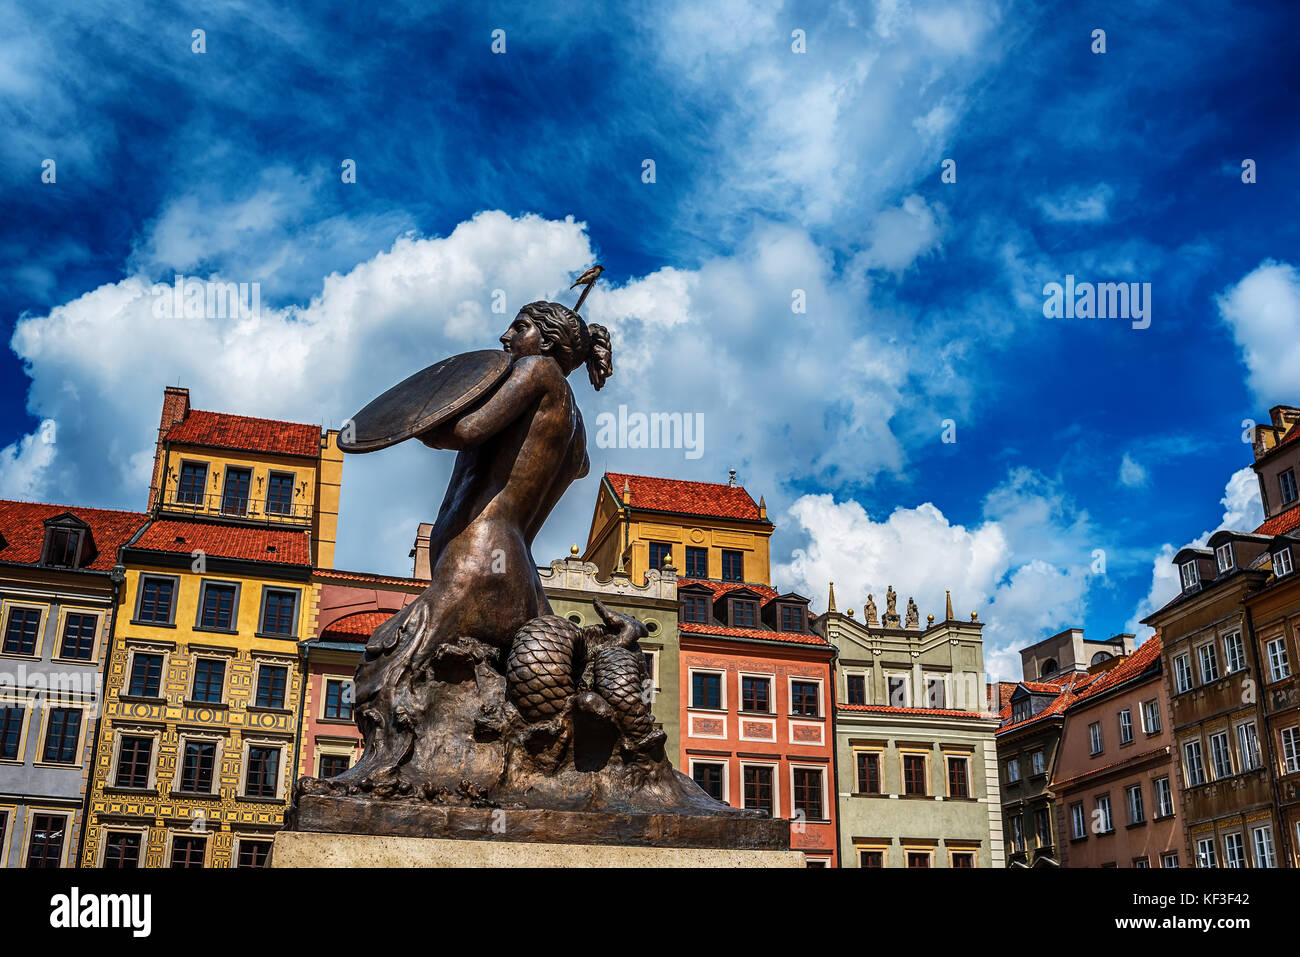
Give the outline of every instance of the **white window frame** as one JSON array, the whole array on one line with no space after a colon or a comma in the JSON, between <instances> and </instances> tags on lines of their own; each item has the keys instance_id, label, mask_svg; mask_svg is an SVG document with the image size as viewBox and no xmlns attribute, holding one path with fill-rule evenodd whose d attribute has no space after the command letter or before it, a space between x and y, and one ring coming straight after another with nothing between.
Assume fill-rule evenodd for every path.
<instances>
[{"instance_id":1,"label":"white window frame","mask_svg":"<svg viewBox=\"0 0 1300 957\"><path fill-rule=\"evenodd\" d=\"M1272 824L1264 824L1252 827L1252 841L1253 863L1256 868L1273 868L1277 866L1277 860L1275 844L1273 838Z\"/></svg>"},{"instance_id":2,"label":"white window frame","mask_svg":"<svg viewBox=\"0 0 1300 957\"><path fill-rule=\"evenodd\" d=\"M1126 787L1126 793L1130 824L1140 824L1146 822L1145 804L1141 784L1137 783Z\"/></svg>"},{"instance_id":3,"label":"white window frame","mask_svg":"<svg viewBox=\"0 0 1300 957\"><path fill-rule=\"evenodd\" d=\"M887 702L889 706L900 706L906 708L912 706L911 697L911 674L907 672L885 672L885 685L887 696ZM895 705L890 687L890 682L895 679L902 680L903 700L901 705Z\"/></svg>"},{"instance_id":4,"label":"white window frame","mask_svg":"<svg viewBox=\"0 0 1300 957\"><path fill-rule=\"evenodd\" d=\"M1019 764L1019 757L1011 757L1006 764L1006 778L1008 783L1016 783L1021 780Z\"/></svg>"},{"instance_id":5,"label":"white window frame","mask_svg":"<svg viewBox=\"0 0 1300 957\"><path fill-rule=\"evenodd\" d=\"M1209 746L1211 753L1211 767L1214 773L1214 780L1218 781L1230 777L1235 773L1232 749L1231 736L1227 730L1212 732L1209 737ZM1223 746L1218 746L1221 741Z\"/></svg>"},{"instance_id":6,"label":"white window frame","mask_svg":"<svg viewBox=\"0 0 1300 957\"><path fill-rule=\"evenodd\" d=\"M1281 504L1285 506L1295 502L1300 493L1293 468L1281 471L1278 475ZM1289 489L1290 495L1289 499L1287 493Z\"/></svg>"},{"instance_id":7,"label":"white window frame","mask_svg":"<svg viewBox=\"0 0 1300 957\"><path fill-rule=\"evenodd\" d=\"M1180 868L1178 852L1174 851L1172 852L1166 852L1161 855L1161 864L1162 868Z\"/></svg>"},{"instance_id":8,"label":"white window frame","mask_svg":"<svg viewBox=\"0 0 1300 957\"><path fill-rule=\"evenodd\" d=\"M1159 733L1162 728L1158 697L1142 703L1141 709L1144 732L1150 736Z\"/></svg>"},{"instance_id":9,"label":"white window frame","mask_svg":"<svg viewBox=\"0 0 1300 957\"><path fill-rule=\"evenodd\" d=\"M712 765L721 765L723 770L722 779L723 803L731 805L730 784L730 761L725 758L721 758L709 756L695 757L688 756L688 773L694 782L694 772L697 764Z\"/></svg>"},{"instance_id":10,"label":"white window frame","mask_svg":"<svg viewBox=\"0 0 1300 957\"><path fill-rule=\"evenodd\" d=\"M1246 720L1235 726L1234 730L1238 746L1239 770L1243 772L1257 769L1262 766L1262 756L1259 744L1258 730L1254 720Z\"/></svg>"},{"instance_id":11,"label":"white window frame","mask_svg":"<svg viewBox=\"0 0 1300 957\"><path fill-rule=\"evenodd\" d=\"M1269 662L1269 682L1275 682L1290 677L1289 655L1286 647L1285 636L1283 635L1267 642L1266 646Z\"/></svg>"},{"instance_id":12,"label":"white window frame","mask_svg":"<svg viewBox=\"0 0 1300 957\"><path fill-rule=\"evenodd\" d=\"M924 673L923 678L924 707L934 709L945 709L949 708L948 676L941 673ZM930 687L932 682L937 684L940 700L936 703L930 702Z\"/></svg>"},{"instance_id":13,"label":"white window frame","mask_svg":"<svg viewBox=\"0 0 1300 957\"><path fill-rule=\"evenodd\" d=\"M1166 775L1153 779L1153 787L1156 797L1156 816L1161 819L1172 816L1174 812L1172 797L1172 790L1170 778Z\"/></svg>"},{"instance_id":14,"label":"white window frame","mask_svg":"<svg viewBox=\"0 0 1300 957\"><path fill-rule=\"evenodd\" d=\"M1193 689L1193 675L1189 653L1185 652L1173 658L1175 677L1175 688L1177 694L1185 693Z\"/></svg>"},{"instance_id":15,"label":"white window frame","mask_svg":"<svg viewBox=\"0 0 1300 957\"><path fill-rule=\"evenodd\" d=\"M1043 749L1038 749L1031 753L1031 773L1033 777L1046 774L1045 755Z\"/></svg>"},{"instance_id":16,"label":"white window frame","mask_svg":"<svg viewBox=\"0 0 1300 957\"><path fill-rule=\"evenodd\" d=\"M1232 674L1244 670L1246 666L1243 641L1239 629L1225 634L1223 638L1226 674Z\"/></svg>"},{"instance_id":17,"label":"white window frame","mask_svg":"<svg viewBox=\"0 0 1300 957\"><path fill-rule=\"evenodd\" d=\"M796 720L814 720L824 718L826 711L826 704L825 683L822 677L813 675L799 674L789 674L787 678L787 717ZM817 715L794 714L793 709L793 685L795 681L817 684ZM773 681L773 694L775 694L775 681ZM772 706L776 706L775 700Z\"/></svg>"},{"instance_id":18,"label":"white window frame","mask_svg":"<svg viewBox=\"0 0 1300 957\"><path fill-rule=\"evenodd\" d=\"M1207 685L1221 678L1218 665L1217 645L1211 640L1196 646L1198 668L1202 685Z\"/></svg>"},{"instance_id":19,"label":"white window frame","mask_svg":"<svg viewBox=\"0 0 1300 957\"><path fill-rule=\"evenodd\" d=\"M1198 869L1218 867L1217 850L1215 837L1199 838L1196 844L1196 865Z\"/></svg>"},{"instance_id":20,"label":"white window frame","mask_svg":"<svg viewBox=\"0 0 1300 957\"><path fill-rule=\"evenodd\" d=\"M740 768L740 776L738 797L741 807L745 806L745 769L751 767L760 767L771 770L772 790L772 819L778 819L782 818L780 800L779 773L779 762L770 762L758 760L746 760L742 759L739 764Z\"/></svg>"},{"instance_id":21,"label":"white window frame","mask_svg":"<svg viewBox=\"0 0 1300 957\"><path fill-rule=\"evenodd\" d=\"M1090 756L1096 756L1104 753L1104 736L1100 721L1089 723L1088 729L1090 744Z\"/></svg>"},{"instance_id":22,"label":"white window frame","mask_svg":"<svg viewBox=\"0 0 1300 957\"><path fill-rule=\"evenodd\" d=\"M1118 714L1119 722L1119 743L1123 745L1132 743L1134 736L1131 709L1125 708L1120 710Z\"/></svg>"},{"instance_id":23,"label":"white window frame","mask_svg":"<svg viewBox=\"0 0 1300 957\"><path fill-rule=\"evenodd\" d=\"M1234 567L1234 558L1231 542L1226 542L1215 549L1216 564L1220 575L1229 571Z\"/></svg>"},{"instance_id":24,"label":"white window frame","mask_svg":"<svg viewBox=\"0 0 1300 957\"><path fill-rule=\"evenodd\" d=\"M820 764L790 763L788 771L788 783L791 795L790 819L795 820L794 816L797 812L795 805L795 787L794 778L796 770L817 771L820 777L821 785L822 817L817 819L805 818L805 822L818 823L824 823L830 820L831 809L829 803L828 778L828 770L826 766Z\"/></svg>"},{"instance_id":25,"label":"white window frame","mask_svg":"<svg viewBox=\"0 0 1300 957\"><path fill-rule=\"evenodd\" d=\"M727 676L726 670L713 668L704 668L688 667L688 682L687 695L688 709L716 713L728 711ZM720 687L720 703L717 709L695 705L693 700L694 676L697 674L718 675Z\"/></svg>"},{"instance_id":26,"label":"white window frame","mask_svg":"<svg viewBox=\"0 0 1300 957\"><path fill-rule=\"evenodd\" d=\"M1189 590L1199 585L1199 571L1196 560L1194 559L1184 563L1180 566L1180 572L1183 591Z\"/></svg>"},{"instance_id":27,"label":"white window frame","mask_svg":"<svg viewBox=\"0 0 1300 957\"><path fill-rule=\"evenodd\" d=\"M1280 733L1283 763L1283 774L1300 773L1300 725L1282 729Z\"/></svg>"},{"instance_id":28,"label":"white window frame","mask_svg":"<svg viewBox=\"0 0 1300 957\"><path fill-rule=\"evenodd\" d=\"M1290 546L1278 550L1274 554L1273 569L1275 577L1285 577L1294 571Z\"/></svg>"},{"instance_id":29,"label":"white window frame","mask_svg":"<svg viewBox=\"0 0 1300 957\"><path fill-rule=\"evenodd\" d=\"M1077 802L1071 805L1071 813L1072 835L1073 839L1083 839L1087 837L1087 816L1082 802Z\"/></svg>"},{"instance_id":30,"label":"white window frame","mask_svg":"<svg viewBox=\"0 0 1300 957\"><path fill-rule=\"evenodd\" d=\"M1187 787L1196 787L1206 783L1209 779L1206 775L1202 742L1198 739L1183 742L1183 765ZM1193 768L1199 773L1193 775Z\"/></svg>"},{"instance_id":31,"label":"white window frame","mask_svg":"<svg viewBox=\"0 0 1300 957\"><path fill-rule=\"evenodd\" d=\"M126 638L125 642L128 652L127 660L119 695L130 700L165 701L167 697L166 692L172 649L168 646L144 643L138 644ZM157 655L162 657L159 680L158 695L141 699L132 696L130 690L136 655Z\"/></svg>"},{"instance_id":32,"label":"white window frame","mask_svg":"<svg viewBox=\"0 0 1300 957\"><path fill-rule=\"evenodd\" d=\"M1247 867L1246 849L1244 837L1241 831L1232 831L1224 834L1224 867L1237 869Z\"/></svg>"},{"instance_id":33,"label":"white window frame","mask_svg":"<svg viewBox=\"0 0 1300 957\"><path fill-rule=\"evenodd\" d=\"M1105 827L1098 833L1108 834L1114 831L1113 811L1109 793L1095 796L1096 810L1102 812L1101 817L1105 823Z\"/></svg>"}]
</instances>

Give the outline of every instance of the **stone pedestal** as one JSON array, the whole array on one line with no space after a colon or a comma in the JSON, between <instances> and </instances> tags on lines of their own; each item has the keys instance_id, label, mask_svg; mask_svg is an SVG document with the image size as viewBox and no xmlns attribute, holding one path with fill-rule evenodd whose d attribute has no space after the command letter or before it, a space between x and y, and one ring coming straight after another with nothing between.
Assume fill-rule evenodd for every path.
<instances>
[{"instance_id":1,"label":"stone pedestal","mask_svg":"<svg viewBox=\"0 0 1300 957\"><path fill-rule=\"evenodd\" d=\"M423 838L299 831L286 831L276 834L271 864L277 868L321 867L326 868L401 868L424 867L510 868L531 867L562 868L643 868L678 867L737 868L800 868L806 866L802 851L633 846Z\"/></svg>"}]
</instances>

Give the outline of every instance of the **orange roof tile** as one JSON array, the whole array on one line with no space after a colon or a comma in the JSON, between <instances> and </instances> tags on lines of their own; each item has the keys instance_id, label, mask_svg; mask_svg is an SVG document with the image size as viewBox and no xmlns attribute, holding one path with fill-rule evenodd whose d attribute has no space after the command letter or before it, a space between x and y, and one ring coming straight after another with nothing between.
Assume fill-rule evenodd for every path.
<instances>
[{"instance_id":1,"label":"orange roof tile","mask_svg":"<svg viewBox=\"0 0 1300 957\"><path fill-rule=\"evenodd\" d=\"M890 713L971 718L987 718L992 717L984 712L976 712L948 709L911 708L891 706L871 705L863 705L839 703L838 708L842 710L862 712L881 713Z\"/></svg>"},{"instance_id":2,"label":"orange roof tile","mask_svg":"<svg viewBox=\"0 0 1300 957\"><path fill-rule=\"evenodd\" d=\"M820 635L748 628L741 628L709 623L679 622L679 633L712 636L755 639L778 642L831 647Z\"/></svg>"},{"instance_id":3,"label":"orange roof tile","mask_svg":"<svg viewBox=\"0 0 1300 957\"><path fill-rule=\"evenodd\" d=\"M148 518L145 513L40 503L0 500L0 534L5 544L0 549L0 562L35 565L39 563L44 545L45 520L69 513L89 525L96 552L95 559L83 567L95 571L108 571L117 563L118 549L135 534Z\"/></svg>"},{"instance_id":4,"label":"orange roof tile","mask_svg":"<svg viewBox=\"0 0 1300 957\"><path fill-rule=\"evenodd\" d=\"M327 626L320 635L321 640L366 643L375 630L392 616L393 612L375 611L364 611L346 615Z\"/></svg>"},{"instance_id":5,"label":"orange roof tile","mask_svg":"<svg viewBox=\"0 0 1300 957\"><path fill-rule=\"evenodd\" d=\"M997 730L996 735L1001 735L1012 730L1017 730L1048 717L1062 714L1073 701L1077 692L1088 686L1100 676L1092 674L1071 672L1045 683L1039 682L1020 682L1029 690L1039 693L1056 693L1056 697L1041 711L1013 724L1005 724ZM1009 701L998 714L1004 721L1010 719L1013 709ZM1033 686L1038 686L1041 690L1036 691Z\"/></svg>"},{"instance_id":6,"label":"orange roof tile","mask_svg":"<svg viewBox=\"0 0 1300 957\"><path fill-rule=\"evenodd\" d=\"M1108 670L1097 675L1096 679L1076 694L1069 706L1073 706L1141 674L1159 658L1162 642L1158 632L1146 641L1121 662Z\"/></svg>"},{"instance_id":7,"label":"orange roof tile","mask_svg":"<svg viewBox=\"0 0 1300 957\"><path fill-rule=\"evenodd\" d=\"M633 475L607 472L604 476L617 500L621 502L625 483L630 491L631 507L705 517L726 518L756 521L762 520L759 507L743 486Z\"/></svg>"},{"instance_id":8,"label":"orange roof tile","mask_svg":"<svg viewBox=\"0 0 1300 957\"><path fill-rule=\"evenodd\" d=\"M706 579L686 578L679 578L677 583L679 589L689 585L700 585L709 589L712 593L715 601L719 598L733 591L744 589L753 591L762 596L762 605L766 605L770 601L779 596L779 592L770 586L759 583L727 582Z\"/></svg>"},{"instance_id":9,"label":"orange roof tile","mask_svg":"<svg viewBox=\"0 0 1300 957\"><path fill-rule=\"evenodd\" d=\"M382 585L400 585L424 587L429 584L430 579L410 578L353 572L335 569L318 569L315 574L317 578L326 578L352 582Z\"/></svg>"},{"instance_id":10,"label":"orange roof tile","mask_svg":"<svg viewBox=\"0 0 1300 957\"><path fill-rule=\"evenodd\" d=\"M191 410L185 419L168 430L166 439L174 443L314 458L320 455L320 430L318 426L196 410Z\"/></svg>"},{"instance_id":11,"label":"orange roof tile","mask_svg":"<svg viewBox=\"0 0 1300 957\"><path fill-rule=\"evenodd\" d=\"M1277 535L1293 531L1300 527L1300 503L1267 519L1255 530L1254 534L1267 535Z\"/></svg>"},{"instance_id":12,"label":"orange roof tile","mask_svg":"<svg viewBox=\"0 0 1300 957\"><path fill-rule=\"evenodd\" d=\"M308 532L185 520L170 520L156 519L151 522L134 546L139 549L173 553L191 553L197 549L212 557L285 564L310 565L311 561Z\"/></svg>"}]
</instances>

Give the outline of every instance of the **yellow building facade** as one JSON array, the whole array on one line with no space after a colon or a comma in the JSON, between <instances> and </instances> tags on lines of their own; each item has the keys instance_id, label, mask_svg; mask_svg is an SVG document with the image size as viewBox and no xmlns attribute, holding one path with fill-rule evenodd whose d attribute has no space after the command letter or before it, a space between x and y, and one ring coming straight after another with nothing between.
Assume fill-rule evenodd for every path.
<instances>
[{"instance_id":1,"label":"yellow building facade","mask_svg":"<svg viewBox=\"0 0 1300 957\"><path fill-rule=\"evenodd\" d=\"M200 867L265 866L294 782L304 682L297 644L315 633L312 569L332 566L342 462L336 435L313 426L191 410L185 390L166 390L150 497L150 520L122 551L126 572L115 638L105 666L104 698L91 778L88 831L80 854L83 867Z\"/></svg>"},{"instance_id":2,"label":"yellow building facade","mask_svg":"<svg viewBox=\"0 0 1300 957\"><path fill-rule=\"evenodd\" d=\"M770 538L774 529L762 498L757 504L742 486L731 483L710 483L660 478L608 472L602 477L583 560L595 563L604 577L621 568L638 584L645 584L647 570L663 568L667 560L681 577L770 585Z\"/></svg>"}]
</instances>

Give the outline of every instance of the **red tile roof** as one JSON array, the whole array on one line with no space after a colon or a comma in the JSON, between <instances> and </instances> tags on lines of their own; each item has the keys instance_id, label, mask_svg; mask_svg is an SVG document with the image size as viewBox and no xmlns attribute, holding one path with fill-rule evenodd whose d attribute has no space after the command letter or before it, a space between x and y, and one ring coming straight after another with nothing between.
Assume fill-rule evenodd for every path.
<instances>
[{"instance_id":1,"label":"red tile roof","mask_svg":"<svg viewBox=\"0 0 1300 957\"><path fill-rule=\"evenodd\" d=\"M629 489L632 507L706 517L738 519L756 521L762 520L759 507L743 486L642 476L607 472L604 476L617 500L621 502L625 482Z\"/></svg>"},{"instance_id":2,"label":"red tile roof","mask_svg":"<svg viewBox=\"0 0 1300 957\"><path fill-rule=\"evenodd\" d=\"M770 586L759 583L727 582L706 579L684 578L679 578L677 583L679 589L688 585L700 585L709 589L712 593L715 601L719 598L731 592L742 589L747 589L753 591L762 596L761 604L765 606L770 601L779 596L779 592Z\"/></svg>"},{"instance_id":3,"label":"red tile roof","mask_svg":"<svg viewBox=\"0 0 1300 957\"><path fill-rule=\"evenodd\" d=\"M277 529L270 529L187 520L169 520L157 519L151 522L134 546L139 549L173 553L190 553L198 549L212 557L300 565L311 565L308 532Z\"/></svg>"},{"instance_id":4,"label":"red tile roof","mask_svg":"<svg viewBox=\"0 0 1300 957\"><path fill-rule=\"evenodd\" d=\"M718 624L705 624L693 622L679 622L679 633L698 635L756 639L779 642L829 647L829 643L819 635L727 626Z\"/></svg>"},{"instance_id":5,"label":"red tile roof","mask_svg":"<svg viewBox=\"0 0 1300 957\"><path fill-rule=\"evenodd\" d=\"M191 410L185 419L168 430L166 440L176 443L275 454L317 458L320 453L320 427L288 422L197 410Z\"/></svg>"},{"instance_id":6,"label":"red tile roof","mask_svg":"<svg viewBox=\"0 0 1300 957\"><path fill-rule=\"evenodd\" d=\"M1162 642L1159 634L1155 634L1117 665L1098 675L1096 679L1075 695L1071 705L1077 704L1138 676L1159 659Z\"/></svg>"},{"instance_id":7,"label":"red tile roof","mask_svg":"<svg viewBox=\"0 0 1300 957\"><path fill-rule=\"evenodd\" d=\"M430 580L411 577L407 578L355 572L333 569L317 569L316 578L334 579L344 581L378 585L403 585L407 586L424 587L428 585Z\"/></svg>"},{"instance_id":8,"label":"red tile roof","mask_svg":"<svg viewBox=\"0 0 1300 957\"><path fill-rule=\"evenodd\" d=\"M68 512L90 526L96 556L85 568L97 571L108 571L116 564L118 550L149 519L146 514L134 512L7 500L0 500L0 535L5 543L0 549L0 561L34 565L39 563L44 545L44 521Z\"/></svg>"},{"instance_id":9,"label":"red tile roof","mask_svg":"<svg viewBox=\"0 0 1300 957\"><path fill-rule=\"evenodd\" d=\"M1074 699L1075 692L1090 685L1099 676L1090 674L1071 672L1045 683L1041 682L1021 682L1029 690L1039 693L1053 693L1057 695L1044 709L1016 723L1002 725L995 734L1001 735L1013 730L1017 730L1048 717L1062 714ZM1005 722L1011 718L1013 709L1009 700L998 714Z\"/></svg>"},{"instance_id":10,"label":"red tile roof","mask_svg":"<svg viewBox=\"0 0 1300 957\"><path fill-rule=\"evenodd\" d=\"M375 630L392 616L393 612L377 611L364 611L346 615L327 626L320 635L320 640L362 643L366 643Z\"/></svg>"},{"instance_id":11,"label":"red tile roof","mask_svg":"<svg viewBox=\"0 0 1300 957\"><path fill-rule=\"evenodd\" d=\"M846 704L840 702L837 707L842 710L861 712L886 713L973 718L979 717L986 718L991 717L983 712L975 712L949 709L910 708L890 706Z\"/></svg>"},{"instance_id":12,"label":"red tile roof","mask_svg":"<svg viewBox=\"0 0 1300 957\"><path fill-rule=\"evenodd\" d=\"M1255 534L1268 535L1277 535L1293 531L1300 526L1300 504L1296 504L1289 509L1267 519L1255 530Z\"/></svg>"}]
</instances>

